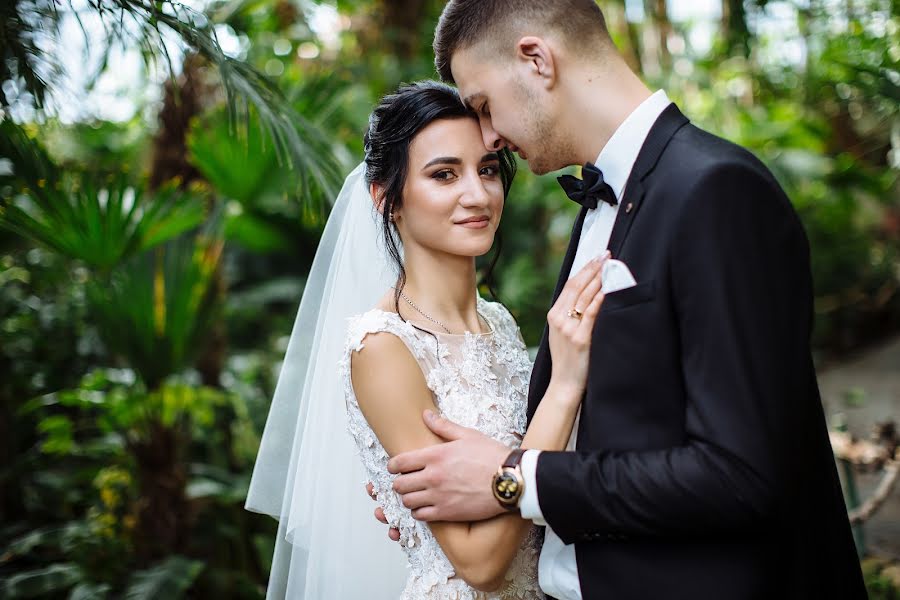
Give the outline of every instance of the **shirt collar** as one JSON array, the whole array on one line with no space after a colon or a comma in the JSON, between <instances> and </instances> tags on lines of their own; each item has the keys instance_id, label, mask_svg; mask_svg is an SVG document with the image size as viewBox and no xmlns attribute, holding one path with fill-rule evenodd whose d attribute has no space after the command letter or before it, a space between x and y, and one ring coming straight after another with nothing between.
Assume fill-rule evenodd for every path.
<instances>
[{"instance_id":1,"label":"shirt collar","mask_svg":"<svg viewBox=\"0 0 900 600\"><path fill-rule=\"evenodd\" d=\"M658 90L638 106L617 129L600 153L595 163L603 173L603 178L612 188L617 198L621 199L623 190L639 153L654 123L671 102L664 90Z\"/></svg>"}]
</instances>

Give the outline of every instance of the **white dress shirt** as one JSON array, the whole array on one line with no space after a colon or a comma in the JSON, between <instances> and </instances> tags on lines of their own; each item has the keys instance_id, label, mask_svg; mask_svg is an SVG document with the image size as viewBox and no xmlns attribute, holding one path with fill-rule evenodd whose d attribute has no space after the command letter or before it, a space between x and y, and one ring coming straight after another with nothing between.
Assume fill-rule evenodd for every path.
<instances>
[{"instance_id":1,"label":"white dress shirt","mask_svg":"<svg viewBox=\"0 0 900 600\"><path fill-rule=\"evenodd\" d=\"M603 172L604 180L610 185L619 201L623 198L624 188L639 153L654 123L671 102L663 90L659 90L637 107L619 127L602 150L595 164ZM560 600L581 600L582 596L578 574L574 544L566 546L548 525L539 561L539 582L544 592ZM569 276L575 276L586 263L606 250L619 208L601 201L596 209L590 209L585 217L577 250ZM525 486L520 508L522 516L532 520L538 525L546 526L538 499L536 472L539 450L525 451L521 464ZM579 410L566 450L575 450L580 414Z\"/></svg>"}]
</instances>

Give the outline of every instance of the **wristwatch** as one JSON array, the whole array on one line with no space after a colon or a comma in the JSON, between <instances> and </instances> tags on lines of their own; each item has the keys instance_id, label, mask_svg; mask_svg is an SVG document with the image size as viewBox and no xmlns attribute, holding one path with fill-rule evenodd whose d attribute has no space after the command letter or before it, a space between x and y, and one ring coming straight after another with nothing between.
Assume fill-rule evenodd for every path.
<instances>
[{"instance_id":1,"label":"wristwatch","mask_svg":"<svg viewBox=\"0 0 900 600\"><path fill-rule=\"evenodd\" d=\"M525 481L521 470L520 463L525 450L520 448L512 451L493 477L492 487L493 495L504 509L511 511L517 510L525 487Z\"/></svg>"}]
</instances>

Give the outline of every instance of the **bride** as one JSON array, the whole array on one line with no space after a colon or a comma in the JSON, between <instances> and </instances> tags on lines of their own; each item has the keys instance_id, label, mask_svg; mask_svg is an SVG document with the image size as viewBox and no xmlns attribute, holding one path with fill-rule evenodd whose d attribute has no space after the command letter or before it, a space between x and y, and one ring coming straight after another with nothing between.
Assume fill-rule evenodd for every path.
<instances>
[{"instance_id":1,"label":"bride","mask_svg":"<svg viewBox=\"0 0 900 600\"><path fill-rule=\"evenodd\" d=\"M387 459L398 453L442 442L422 422L423 412L432 410L514 447L564 450L585 388L591 330L603 299L600 283L601 260L594 260L568 281L548 316L550 344L555 366L550 386L526 432L526 397L531 365L515 320L501 304L483 300L477 293L475 259L491 249L515 168L509 152L485 149L476 118L464 108L455 89L432 81L406 85L383 99L373 112L365 139L366 161L350 174L332 211L309 276L270 411L248 495L247 509L276 516L280 522L266 598L389 598L420 599L543 598L536 578L540 539L533 524L513 512L478 523L425 523L416 521L391 488ZM400 535L400 545L388 541L360 490L363 482L371 482L381 511Z\"/></svg>"}]
</instances>

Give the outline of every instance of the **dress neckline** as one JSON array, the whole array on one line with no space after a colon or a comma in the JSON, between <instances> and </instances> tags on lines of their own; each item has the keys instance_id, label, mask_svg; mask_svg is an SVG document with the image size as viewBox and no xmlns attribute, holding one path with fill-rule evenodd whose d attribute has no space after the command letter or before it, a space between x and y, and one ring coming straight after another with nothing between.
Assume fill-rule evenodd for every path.
<instances>
[{"instance_id":1,"label":"dress neckline","mask_svg":"<svg viewBox=\"0 0 900 600\"><path fill-rule=\"evenodd\" d=\"M467 331L463 333L448 333L444 331L436 331L420 325L419 323L414 324L409 321L403 319L397 312L391 311L386 311L377 307L373 309L394 317L416 329L440 337L462 339L467 337L480 338L485 338L493 336L496 330L495 326L485 314L483 310L486 301L478 295L476 302L476 307L477 313L489 327L489 331L485 332L473 332Z\"/></svg>"}]
</instances>

